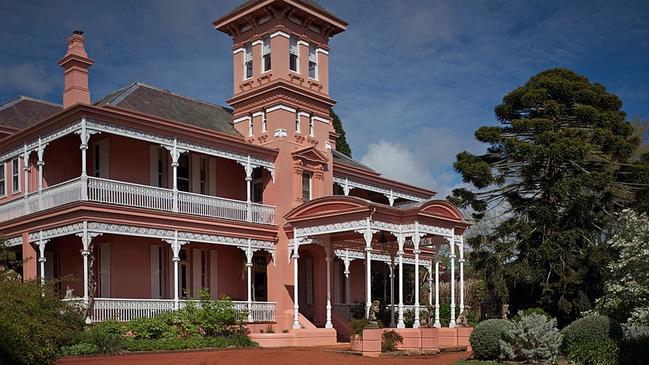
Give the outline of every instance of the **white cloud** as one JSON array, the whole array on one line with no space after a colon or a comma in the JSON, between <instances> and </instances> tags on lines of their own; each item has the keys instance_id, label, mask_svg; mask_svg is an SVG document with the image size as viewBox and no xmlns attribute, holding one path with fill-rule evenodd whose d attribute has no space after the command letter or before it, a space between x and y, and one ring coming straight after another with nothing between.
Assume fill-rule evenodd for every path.
<instances>
[{"instance_id":1,"label":"white cloud","mask_svg":"<svg viewBox=\"0 0 649 365\"><path fill-rule=\"evenodd\" d=\"M428 169L422 164L422 160L418 158L412 151L398 144L383 140L369 145L366 153L361 159L361 163L368 165L384 175L386 177L417 186L432 188L435 182L433 178L429 173Z\"/></svg>"}]
</instances>

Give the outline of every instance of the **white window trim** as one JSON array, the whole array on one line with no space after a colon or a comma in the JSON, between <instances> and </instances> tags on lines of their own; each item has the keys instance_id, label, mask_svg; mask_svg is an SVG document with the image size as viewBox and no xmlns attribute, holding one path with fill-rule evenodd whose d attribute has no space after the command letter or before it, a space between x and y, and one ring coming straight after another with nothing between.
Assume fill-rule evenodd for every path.
<instances>
[{"instance_id":1,"label":"white window trim","mask_svg":"<svg viewBox=\"0 0 649 365\"><path fill-rule=\"evenodd\" d=\"M309 136L311 137L315 137L315 127L314 118L310 118L309 121Z\"/></svg>"},{"instance_id":2,"label":"white window trim","mask_svg":"<svg viewBox=\"0 0 649 365\"><path fill-rule=\"evenodd\" d=\"M247 64L247 60L246 58L247 54L246 50L247 46L245 48L244 46L243 65L243 79L244 81L249 80L253 78L253 72L248 78L246 74L247 69L246 64ZM250 49L251 63L252 61L252 56L253 52L252 49L252 45L251 44ZM254 66L254 61L253 63L253 68Z\"/></svg>"},{"instance_id":3,"label":"white window trim","mask_svg":"<svg viewBox=\"0 0 649 365\"><path fill-rule=\"evenodd\" d=\"M266 66L264 48L264 41L263 39L255 42L260 42L262 47L261 52L261 59L260 66L261 64L260 74L263 74L271 72L271 68L267 70L265 70ZM270 43L270 37L266 39L268 39L268 46L270 50L268 54L269 56L271 53L272 49ZM271 62L271 66L272 68L272 60ZM253 45L255 44L254 42Z\"/></svg>"},{"instance_id":4,"label":"white window trim","mask_svg":"<svg viewBox=\"0 0 649 365\"><path fill-rule=\"evenodd\" d=\"M266 133L267 131L267 121L266 114L264 111L262 114L262 124L261 122L262 128L262 133Z\"/></svg>"},{"instance_id":5,"label":"white window trim","mask_svg":"<svg viewBox=\"0 0 649 365\"><path fill-rule=\"evenodd\" d=\"M309 79L317 81L319 80L319 59L318 54L319 56L318 48L315 48L314 50L315 62L315 77L311 77L310 74L308 75ZM309 49L309 57L310 55L310 47Z\"/></svg>"},{"instance_id":6,"label":"white window trim","mask_svg":"<svg viewBox=\"0 0 649 365\"><path fill-rule=\"evenodd\" d=\"M2 170L2 180L0 180L4 188L4 193L2 194L0 194L0 197L6 197L8 192L7 185L6 163L4 162L3 161L0 165Z\"/></svg>"},{"instance_id":7,"label":"white window trim","mask_svg":"<svg viewBox=\"0 0 649 365\"><path fill-rule=\"evenodd\" d=\"M254 119L250 118L248 120L248 136L251 137L254 135L254 125L253 120Z\"/></svg>"},{"instance_id":8,"label":"white window trim","mask_svg":"<svg viewBox=\"0 0 649 365\"><path fill-rule=\"evenodd\" d=\"M11 162L11 190L12 194L20 193L22 191L21 187L20 176L20 163L19 158L15 157L17 158L12 159ZM17 176L17 183L15 187L13 183L14 177L14 175ZM14 170L14 161L16 161L16 167Z\"/></svg>"},{"instance_id":9,"label":"white window trim","mask_svg":"<svg viewBox=\"0 0 649 365\"><path fill-rule=\"evenodd\" d=\"M300 74L300 58L301 60L300 43L304 41L297 40L296 45L297 51L296 70L291 70L290 67L290 59L289 62L289 72ZM290 43L291 37L289 37L289 57L290 55Z\"/></svg>"}]
</instances>

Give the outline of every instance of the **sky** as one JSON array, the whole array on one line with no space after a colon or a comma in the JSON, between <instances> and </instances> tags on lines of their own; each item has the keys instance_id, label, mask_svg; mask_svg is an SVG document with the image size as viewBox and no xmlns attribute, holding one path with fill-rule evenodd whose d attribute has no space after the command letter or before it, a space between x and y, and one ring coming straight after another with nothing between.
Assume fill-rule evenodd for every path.
<instances>
[{"instance_id":1,"label":"sky","mask_svg":"<svg viewBox=\"0 0 649 365\"><path fill-rule=\"evenodd\" d=\"M348 30L332 38L330 57L330 95L339 102L334 108L342 120L355 158L392 178L434 190L442 198L463 182L452 167L456 154L462 151L483 152L485 147L474 140L473 133L480 126L497 124L493 111L504 95L522 85L534 74L553 67L566 67L584 75L621 97L628 116L649 119L649 1L587 1L373 0L318 0L319 4L349 22ZM89 76L93 101L125 85L138 81L221 105L232 95L231 39L212 28L211 23L239 4L243 0L33 1L0 1L0 103L22 94L61 103L63 75L56 62L65 52L67 38L73 29L85 30L86 49L95 62Z\"/></svg>"}]
</instances>

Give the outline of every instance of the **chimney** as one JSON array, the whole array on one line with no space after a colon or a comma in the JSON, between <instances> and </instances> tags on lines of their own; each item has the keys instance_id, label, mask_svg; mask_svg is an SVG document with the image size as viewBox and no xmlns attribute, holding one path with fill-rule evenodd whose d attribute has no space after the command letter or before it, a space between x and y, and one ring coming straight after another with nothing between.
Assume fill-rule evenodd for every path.
<instances>
[{"instance_id":1,"label":"chimney","mask_svg":"<svg viewBox=\"0 0 649 365\"><path fill-rule=\"evenodd\" d=\"M64 69L63 109L78 103L90 104L91 100L88 85L88 69L95 63L88 56L84 48L84 39L82 31L74 31L68 40L68 47L66 55L57 63Z\"/></svg>"}]
</instances>

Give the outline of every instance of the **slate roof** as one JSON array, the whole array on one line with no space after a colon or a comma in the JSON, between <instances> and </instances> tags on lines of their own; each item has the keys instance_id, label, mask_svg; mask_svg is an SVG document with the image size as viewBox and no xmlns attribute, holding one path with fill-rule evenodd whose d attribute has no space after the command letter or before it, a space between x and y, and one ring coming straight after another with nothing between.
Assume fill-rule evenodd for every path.
<instances>
[{"instance_id":1,"label":"slate roof","mask_svg":"<svg viewBox=\"0 0 649 365\"><path fill-rule=\"evenodd\" d=\"M179 95L156 87L136 82L120 89L95 102L95 106L113 106L163 118L173 120L224 133L238 137L243 137L235 129L232 122L232 110L228 108L203 101Z\"/></svg>"},{"instance_id":2,"label":"slate roof","mask_svg":"<svg viewBox=\"0 0 649 365\"><path fill-rule=\"evenodd\" d=\"M19 95L18 97L5 103L0 106L0 126L2 126L19 129L23 129L33 125L40 121L49 117L61 111L62 107L57 104L42 100Z\"/></svg>"},{"instance_id":3,"label":"slate roof","mask_svg":"<svg viewBox=\"0 0 649 365\"><path fill-rule=\"evenodd\" d=\"M332 150L333 157L334 163L337 163L350 166L359 168L367 170L371 172L376 172L376 171L369 167L361 163L342 153L338 151Z\"/></svg>"}]
</instances>

